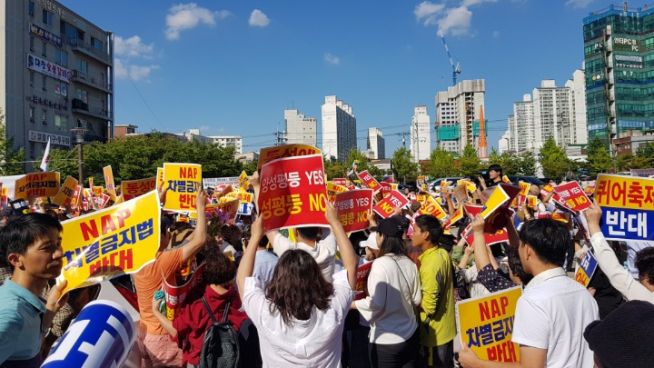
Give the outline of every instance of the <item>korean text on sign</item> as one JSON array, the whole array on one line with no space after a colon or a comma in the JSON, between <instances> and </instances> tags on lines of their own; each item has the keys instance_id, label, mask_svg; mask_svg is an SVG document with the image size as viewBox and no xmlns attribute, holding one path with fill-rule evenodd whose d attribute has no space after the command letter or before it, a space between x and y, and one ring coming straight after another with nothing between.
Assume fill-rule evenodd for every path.
<instances>
[{"instance_id":1,"label":"korean text on sign","mask_svg":"<svg viewBox=\"0 0 654 368\"><path fill-rule=\"evenodd\" d=\"M578 182L574 181L557 186L554 190L555 194L554 199L562 205L576 212L583 211L591 207L591 203Z\"/></svg>"},{"instance_id":2,"label":"korean text on sign","mask_svg":"<svg viewBox=\"0 0 654 368\"><path fill-rule=\"evenodd\" d=\"M143 266L154 259L159 247L160 210L158 194L155 190L144 196L95 212L63 222L62 242L64 265L61 277L68 281L66 291L90 285L117 275L136 272Z\"/></svg>"},{"instance_id":3,"label":"korean text on sign","mask_svg":"<svg viewBox=\"0 0 654 368\"><path fill-rule=\"evenodd\" d=\"M147 193L155 189L156 185L156 177L149 178L134 180L125 180L121 182L121 188L124 201L125 200L130 200L137 197Z\"/></svg>"},{"instance_id":4,"label":"korean text on sign","mask_svg":"<svg viewBox=\"0 0 654 368\"><path fill-rule=\"evenodd\" d=\"M289 144L287 145L269 147L261 149L258 162L258 169L262 168L264 164L273 160L281 158L302 156L320 154L321 151L317 148L309 145L297 144Z\"/></svg>"},{"instance_id":5,"label":"korean text on sign","mask_svg":"<svg viewBox=\"0 0 654 368\"><path fill-rule=\"evenodd\" d=\"M357 174L359 178L362 182L364 186L375 191L376 192L381 189L381 186L379 182L367 171L362 171L358 173Z\"/></svg>"},{"instance_id":6,"label":"korean text on sign","mask_svg":"<svg viewBox=\"0 0 654 368\"><path fill-rule=\"evenodd\" d=\"M29 199L41 197L50 197L54 196L59 192L60 186L60 172L35 172L26 174L23 178L16 180L15 193L15 199Z\"/></svg>"},{"instance_id":7,"label":"korean text on sign","mask_svg":"<svg viewBox=\"0 0 654 368\"><path fill-rule=\"evenodd\" d=\"M591 251L588 251L583 259L579 265L579 267L576 272L575 277L576 281L577 281L585 287L589 287L588 286L598 266L597 260L596 259Z\"/></svg>"},{"instance_id":8,"label":"korean text on sign","mask_svg":"<svg viewBox=\"0 0 654 368\"><path fill-rule=\"evenodd\" d=\"M398 191L393 191L375 206L372 210L385 219L393 215L396 209L406 206L410 201L405 197Z\"/></svg>"},{"instance_id":9,"label":"korean text on sign","mask_svg":"<svg viewBox=\"0 0 654 368\"><path fill-rule=\"evenodd\" d=\"M202 169L201 165L184 163L164 163L164 188L168 189L164 206L164 210L174 211L189 212L196 213L196 201L197 195L202 187Z\"/></svg>"},{"instance_id":10,"label":"korean text on sign","mask_svg":"<svg viewBox=\"0 0 654 368\"><path fill-rule=\"evenodd\" d=\"M654 179L614 175L600 174L596 181L595 197L603 210L601 228L606 238L612 240L654 240Z\"/></svg>"},{"instance_id":11,"label":"korean text on sign","mask_svg":"<svg viewBox=\"0 0 654 368\"><path fill-rule=\"evenodd\" d=\"M372 201L373 191L370 189L361 189L336 194L334 205L337 211L339 219L346 232L351 232L365 230L369 224L368 216L369 212L372 208Z\"/></svg>"},{"instance_id":12,"label":"korean text on sign","mask_svg":"<svg viewBox=\"0 0 654 368\"><path fill-rule=\"evenodd\" d=\"M264 231L294 227L327 226L325 215L327 196L322 156L318 155L305 156L289 157L270 161L263 166L260 176L260 194L258 200L258 210L263 219Z\"/></svg>"},{"instance_id":13,"label":"korean text on sign","mask_svg":"<svg viewBox=\"0 0 654 368\"><path fill-rule=\"evenodd\" d=\"M489 361L506 362L519 362L519 346L511 341L517 299L522 295L522 288L518 286L482 297L464 300L456 304L457 328L460 333L462 345L466 346L475 352L480 359Z\"/></svg>"}]
</instances>

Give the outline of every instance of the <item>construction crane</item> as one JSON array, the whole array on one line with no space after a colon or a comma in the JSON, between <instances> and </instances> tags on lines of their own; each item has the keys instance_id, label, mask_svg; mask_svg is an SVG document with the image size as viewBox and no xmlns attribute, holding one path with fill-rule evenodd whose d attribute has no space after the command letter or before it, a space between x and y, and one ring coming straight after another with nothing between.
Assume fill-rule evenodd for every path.
<instances>
[{"instance_id":1,"label":"construction crane","mask_svg":"<svg viewBox=\"0 0 654 368\"><path fill-rule=\"evenodd\" d=\"M459 63L458 62L455 64L452 57L445 39L442 35L441 38L443 44L450 63L452 68L452 85L455 86L457 82L457 75L462 73L462 71Z\"/></svg>"}]
</instances>

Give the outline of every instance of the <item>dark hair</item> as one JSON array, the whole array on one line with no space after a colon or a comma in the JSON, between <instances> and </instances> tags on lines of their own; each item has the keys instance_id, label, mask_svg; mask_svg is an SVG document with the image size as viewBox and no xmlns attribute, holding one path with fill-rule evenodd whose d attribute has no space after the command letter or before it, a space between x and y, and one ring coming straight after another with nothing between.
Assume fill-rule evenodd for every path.
<instances>
[{"instance_id":1,"label":"dark hair","mask_svg":"<svg viewBox=\"0 0 654 368\"><path fill-rule=\"evenodd\" d=\"M329 306L330 300L334 290L332 284L326 281L318 265L313 257L305 251L297 249L292 249L283 253L275 267L272 278L266 287L265 294L267 299L271 301L270 311L278 310L285 324L291 326L293 318L299 320L309 320L314 307L320 310L326 310Z\"/></svg>"},{"instance_id":2,"label":"dark hair","mask_svg":"<svg viewBox=\"0 0 654 368\"><path fill-rule=\"evenodd\" d=\"M206 283L217 285L225 285L233 281L236 274L236 265L228 257L224 255L215 239L210 239L205 243L204 253L204 257L205 266L203 276Z\"/></svg>"},{"instance_id":3,"label":"dark hair","mask_svg":"<svg viewBox=\"0 0 654 368\"><path fill-rule=\"evenodd\" d=\"M319 227L301 227L297 228L298 233L304 238L308 240L316 241L319 239L321 232L321 228Z\"/></svg>"},{"instance_id":4,"label":"dark hair","mask_svg":"<svg viewBox=\"0 0 654 368\"><path fill-rule=\"evenodd\" d=\"M443 231L439 221L434 217L430 215L419 215L415 220L415 225L419 228L424 232L428 232L429 236L429 240L433 245L438 245Z\"/></svg>"},{"instance_id":5,"label":"dark hair","mask_svg":"<svg viewBox=\"0 0 654 368\"><path fill-rule=\"evenodd\" d=\"M221 226L219 232L221 237L230 244L238 251L242 251L243 249L242 245L241 236L242 232L236 225L230 224L226 224Z\"/></svg>"},{"instance_id":6,"label":"dark hair","mask_svg":"<svg viewBox=\"0 0 654 368\"><path fill-rule=\"evenodd\" d=\"M258 247L264 248L268 248L267 247L269 243L269 240L267 236L262 236L258 243Z\"/></svg>"},{"instance_id":7,"label":"dark hair","mask_svg":"<svg viewBox=\"0 0 654 368\"><path fill-rule=\"evenodd\" d=\"M7 256L12 253L25 254L27 248L41 238L48 235L50 230L55 229L61 232L63 229L58 219L48 215L39 213L31 213L26 215L20 216L12 220L4 227L0 231L0 259L1 263L9 264Z\"/></svg>"},{"instance_id":8,"label":"dark hair","mask_svg":"<svg viewBox=\"0 0 654 368\"><path fill-rule=\"evenodd\" d=\"M383 235L383 240L380 246L380 251L379 255L382 256L388 253L392 253L396 255L407 255L407 250L405 246L402 238L393 236L389 236Z\"/></svg>"},{"instance_id":9,"label":"dark hair","mask_svg":"<svg viewBox=\"0 0 654 368\"><path fill-rule=\"evenodd\" d=\"M507 252L508 266L510 270L514 275L520 279L523 285L527 285L534 276L526 273L523 267L519 257L517 248L508 246L507 248Z\"/></svg>"},{"instance_id":10,"label":"dark hair","mask_svg":"<svg viewBox=\"0 0 654 368\"><path fill-rule=\"evenodd\" d=\"M549 219L536 219L536 220L524 222L519 233L519 237L522 242L532 247L541 261L559 266L563 266L566 257L566 253L572 243L571 235L567 228L561 223L555 220Z\"/></svg>"},{"instance_id":11,"label":"dark hair","mask_svg":"<svg viewBox=\"0 0 654 368\"><path fill-rule=\"evenodd\" d=\"M636 267L639 272L639 277L642 281L646 276L649 282L654 283L654 248L648 247L650 248L645 248L637 252L635 262Z\"/></svg>"},{"instance_id":12,"label":"dark hair","mask_svg":"<svg viewBox=\"0 0 654 368\"><path fill-rule=\"evenodd\" d=\"M495 171L500 173L501 176L503 173L502 167L500 165L496 164L493 164L489 166L488 171Z\"/></svg>"}]
</instances>

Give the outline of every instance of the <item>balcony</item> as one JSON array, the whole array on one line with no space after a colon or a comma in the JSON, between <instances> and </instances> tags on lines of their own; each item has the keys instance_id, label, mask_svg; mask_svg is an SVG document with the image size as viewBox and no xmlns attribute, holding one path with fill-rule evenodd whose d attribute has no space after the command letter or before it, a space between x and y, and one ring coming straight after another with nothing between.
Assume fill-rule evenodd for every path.
<instances>
[{"instance_id":1,"label":"balcony","mask_svg":"<svg viewBox=\"0 0 654 368\"><path fill-rule=\"evenodd\" d=\"M77 82L93 88L105 93L112 93L109 85L101 83L94 78L90 77L85 73L74 69L72 79L75 82Z\"/></svg>"},{"instance_id":2,"label":"balcony","mask_svg":"<svg viewBox=\"0 0 654 368\"><path fill-rule=\"evenodd\" d=\"M72 100L72 112L74 113L92 117L103 120L111 121L112 120L109 115L108 111L105 109L90 109L88 104L83 101L76 98Z\"/></svg>"},{"instance_id":3,"label":"balcony","mask_svg":"<svg viewBox=\"0 0 654 368\"><path fill-rule=\"evenodd\" d=\"M93 47L88 43L86 43L78 39L68 39L67 41L74 51L81 53L98 61L106 65L111 66L112 64L112 60L106 52Z\"/></svg>"}]
</instances>

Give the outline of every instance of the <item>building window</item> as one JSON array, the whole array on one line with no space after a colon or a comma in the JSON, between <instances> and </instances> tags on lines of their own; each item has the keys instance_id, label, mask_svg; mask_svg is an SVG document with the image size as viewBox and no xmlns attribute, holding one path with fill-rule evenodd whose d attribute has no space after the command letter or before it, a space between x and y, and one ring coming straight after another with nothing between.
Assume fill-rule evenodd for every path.
<instances>
[{"instance_id":1,"label":"building window","mask_svg":"<svg viewBox=\"0 0 654 368\"><path fill-rule=\"evenodd\" d=\"M78 89L77 92L77 98L85 103L88 103L88 98L87 91L80 89Z\"/></svg>"},{"instance_id":2,"label":"building window","mask_svg":"<svg viewBox=\"0 0 654 368\"><path fill-rule=\"evenodd\" d=\"M31 159L35 159L35 143L30 141L29 144L29 151L30 157Z\"/></svg>"},{"instance_id":3,"label":"building window","mask_svg":"<svg viewBox=\"0 0 654 368\"><path fill-rule=\"evenodd\" d=\"M104 50L104 43L98 39L91 37L91 46L96 50L100 52L103 52Z\"/></svg>"},{"instance_id":4,"label":"building window","mask_svg":"<svg viewBox=\"0 0 654 368\"><path fill-rule=\"evenodd\" d=\"M47 125L47 111L46 109L42 109L42 125Z\"/></svg>"},{"instance_id":5,"label":"building window","mask_svg":"<svg viewBox=\"0 0 654 368\"><path fill-rule=\"evenodd\" d=\"M87 74L88 72L88 62L85 60L80 59L79 62L79 69L81 73Z\"/></svg>"},{"instance_id":6,"label":"building window","mask_svg":"<svg viewBox=\"0 0 654 368\"><path fill-rule=\"evenodd\" d=\"M62 66L67 67L68 65L68 53L63 50L57 50L57 63Z\"/></svg>"},{"instance_id":7,"label":"building window","mask_svg":"<svg viewBox=\"0 0 654 368\"><path fill-rule=\"evenodd\" d=\"M61 115L55 114L54 124L56 129L60 131L66 131L67 129L67 117Z\"/></svg>"},{"instance_id":8,"label":"building window","mask_svg":"<svg viewBox=\"0 0 654 368\"><path fill-rule=\"evenodd\" d=\"M47 76L43 75L42 76L42 89L43 91L47 91Z\"/></svg>"},{"instance_id":9,"label":"building window","mask_svg":"<svg viewBox=\"0 0 654 368\"><path fill-rule=\"evenodd\" d=\"M42 55L43 57L47 57L47 43L44 39L42 42Z\"/></svg>"},{"instance_id":10,"label":"building window","mask_svg":"<svg viewBox=\"0 0 654 368\"><path fill-rule=\"evenodd\" d=\"M44 25L51 26L53 23L53 13L50 12L44 9L42 11L42 21Z\"/></svg>"},{"instance_id":11,"label":"building window","mask_svg":"<svg viewBox=\"0 0 654 368\"><path fill-rule=\"evenodd\" d=\"M29 119L31 123L33 123L35 122L34 113L35 115L35 110L33 106L29 106Z\"/></svg>"},{"instance_id":12,"label":"building window","mask_svg":"<svg viewBox=\"0 0 654 368\"><path fill-rule=\"evenodd\" d=\"M34 17L35 11L35 4L33 0L29 0L28 11L28 13L30 17Z\"/></svg>"}]
</instances>

